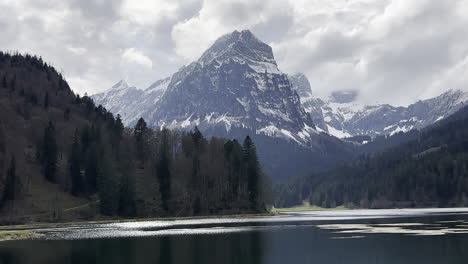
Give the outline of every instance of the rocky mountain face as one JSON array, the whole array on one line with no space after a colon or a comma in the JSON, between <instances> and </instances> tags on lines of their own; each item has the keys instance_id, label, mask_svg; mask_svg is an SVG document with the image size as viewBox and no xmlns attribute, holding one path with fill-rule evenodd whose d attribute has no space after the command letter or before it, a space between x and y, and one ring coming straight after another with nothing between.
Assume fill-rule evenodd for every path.
<instances>
[{"instance_id":1,"label":"rocky mountain face","mask_svg":"<svg viewBox=\"0 0 468 264\"><path fill-rule=\"evenodd\" d=\"M458 110L468 102L468 93L463 91L455 90L448 91L441 95L430 99L419 101L406 107L397 107L387 104L362 106L355 103L356 93L352 91L338 92L333 93L328 100L322 100L313 96L307 79L304 75L301 82L291 81L299 85L293 85L293 89L297 91L301 98L301 103L306 112L310 114L318 127L337 137L342 138L360 135L367 135L374 137L381 135L392 135L399 132L405 132L414 129L420 129L430 125L450 115ZM319 119L323 116L323 122Z\"/></svg>"},{"instance_id":2,"label":"rocky mountain face","mask_svg":"<svg viewBox=\"0 0 468 264\"><path fill-rule=\"evenodd\" d=\"M326 103L319 98L315 98L312 94L311 86L309 81L305 75L301 73L295 73L297 74L288 75L289 80L291 84L291 88L297 92L300 98L302 106L306 112L310 114L312 120L318 129L323 131L328 132L328 128L325 122L324 113L321 107Z\"/></svg>"},{"instance_id":3,"label":"rocky mountain face","mask_svg":"<svg viewBox=\"0 0 468 264\"><path fill-rule=\"evenodd\" d=\"M258 40L250 31L235 32L219 38L199 59L173 75L166 92L157 105L153 114L148 116L148 123L158 127L165 126L173 128L191 128L197 125L202 131L215 128L228 132L233 128L249 130L256 134L261 134L273 137L283 138L305 146L310 146L317 131L311 118L301 107L299 97L292 89L287 75L280 72L274 59L271 47Z\"/></svg>"},{"instance_id":4,"label":"rocky mountain face","mask_svg":"<svg viewBox=\"0 0 468 264\"><path fill-rule=\"evenodd\" d=\"M300 97L292 86L302 87L301 81L308 82L306 78L290 78L278 69L271 47L257 39L249 30L236 31L221 37L197 60L179 70L169 78L156 82L144 91L136 91L131 87L117 93L114 88L93 97L96 101L115 113L120 113L123 117L123 121L128 125L141 116L145 119L150 126L189 130L197 126L205 135L242 139L247 135L253 136L261 159L266 171L274 177L279 178L306 172L342 160L350 153L348 144L321 132L314 123L313 118L320 121L320 117L311 117L301 105Z\"/></svg>"}]
</instances>

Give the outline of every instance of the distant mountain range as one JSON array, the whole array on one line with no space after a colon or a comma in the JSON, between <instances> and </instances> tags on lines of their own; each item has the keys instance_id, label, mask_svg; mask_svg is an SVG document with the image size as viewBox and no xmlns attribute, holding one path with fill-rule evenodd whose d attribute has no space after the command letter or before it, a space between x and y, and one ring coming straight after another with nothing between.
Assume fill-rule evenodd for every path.
<instances>
[{"instance_id":1,"label":"distant mountain range","mask_svg":"<svg viewBox=\"0 0 468 264\"><path fill-rule=\"evenodd\" d=\"M382 135L392 135L399 132L405 132L415 129L420 129L428 126L452 114L468 103L468 93L458 90L451 90L446 92L439 96L429 99L416 102L406 107L396 107L388 104L372 105L363 106L356 103L357 92L352 91L334 92L326 101L313 96L309 81L303 74L289 75L294 88L301 98L301 103L306 112L310 114L317 127L337 137L342 138L363 135L374 137Z\"/></svg>"},{"instance_id":2,"label":"distant mountain range","mask_svg":"<svg viewBox=\"0 0 468 264\"><path fill-rule=\"evenodd\" d=\"M395 107L387 104L364 106L357 105L355 101L357 94L353 91L335 92L326 100L313 96L313 90L307 77L300 73L288 75L280 71L274 57L271 47L259 40L248 30L231 32L221 37L197 60L182 68L170 77L155 82L143 91L121 81L105 92L91 96L97 104L101 104L115 114L120 114L126 126L133 126L140 117L144 118L150 126L189 130L197 126L206 135L240 139L246 135L254 136L266 171L275 178L282 178L315 170L325 169L354 155L356 144L337 138L345 138L361 135L376 136L393 134L427 126L453 113L466 104L468 94L460 91L451 91L432 99L417 102L407 107Z\"/></svg>"}]
</instances>

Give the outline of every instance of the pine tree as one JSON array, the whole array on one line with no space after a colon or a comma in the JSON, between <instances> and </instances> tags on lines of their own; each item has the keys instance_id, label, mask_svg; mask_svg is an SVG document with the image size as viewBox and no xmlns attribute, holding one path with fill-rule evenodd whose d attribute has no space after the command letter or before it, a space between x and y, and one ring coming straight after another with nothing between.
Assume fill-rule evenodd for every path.
<instances>
[{"instance_id":1,"label":"pine tree","mask_svg":"<svg viewBox=\"0 0 468 264\"><path fill-rule=\"evenodd\" d=\"M156 171L159 182L159 189L161 196L161 200L163 209L167 212L169 209L168 203L171 195L170 169L169 136L169 132L167 129L163 129L161 133L161 140L158 160L156 166Z\"/></svg>"},{"instance_id":2,"label":"pine tree","mask_svg":"<svg viewBox=\"0 0 468 264\"><path fill-rule=\"evenodd\" d=\"M8 88L10 88L10 92L13 92L16 88L16 76L15 74L10 83L10 87Z\"/></svg>"},{"instance_id":3,"label":"pine tree","mask_svg":"<svg viewBox=\"0 0 468 264\"><path fill-rule=\"evenodd\" d=\"M70 108L67 107L64 112L64 119L65 121L69 121L70 119L70 115L71 111Z\"/></svg>"},{"instance_id":4,"label":"pine tree","mask_svg":"<svg viewBox=\"0 0 468 264\"><path fill-rule=\"evenodd\" d=\"M229 140L225 145L225 159L227 160L228 172L228 178L231 190L232 195L232 199L235 200L239 198L238 196L239 192L241 177L240 179L241 174L243 155L242 151L242 147L237 140Z\"/></svg>"},{"instance_id":5,"label":"pine tree","mask_svg":"<svg viewBox=\"0 0 468 264\"><path fill-rule=\"evenodd\" d=\"M41 155L44 174L45 178L49 181L55 183L56 181L57 160L58 156L58 147L56 142L55 127L51 121L49 123L45 130L44 134L42 150L42 155Z\"/></svg>"},{"instance_id":6,"label":"pine tree","mask_svg":"<svg viewBox=\"0 0 468 264\"><path fill-rule=\"evenodd\" d=\"M112 216L117 214L118 210L119 202L119 188L116 175L117 173L110 148L107 143L102 143L99 159L98 174L98 178L99 186L98 186L100 202L100 210L101 214L106 215Z\"/></svg>"},{"instance_id":7,"label":"pine tree","mask_svg":"<svg viewBox=\"0 0 468 264\"><path fill-rule=\"evenodd\" d=\"M255 146L253 142L249 136L247 136L244 141L243 147L244 155L244 161L246 165L247 186L248 192L248 197L250 206L250 210L257 211L259 210L259 205L258 201L259 197L259 182L261 173L260 166L257 155Z\"/></svg>"},{"instance_id":8,"label":"pine tree","mask_svg":"<svg viewBox=\"0 0 468 264\"><path fill-rule=\"evenodd\" d=\"M49 94L47 91L44 98L44 108L47 109L48 109L49 105Z\"/></svg>"},{"instance_id":9,"label":"pine tree","mask_svg":"<svg viewBox=\"0 0 468 264\"><path fill-rule=\"evenodd\" d=\"M118 212L120 216L124 216L129 217L136 215L136 188L135 175L134 158L133 154L131 141L123 140L119 145L118 150L120 154L118 157L118 163L119 171L121 174L120 180L119 199L119 207ZM116 121L117 130L119 125L118 126L119 121ZM115 128L114 131L115 134Z\"/></svg>"},{"instance_id":10,"label":"pine tree","mask_svg":"<svg viewBox=\"0 0 468 264\"><path fill-rule=\"evenodd\" d=\"M200 156L204 146L203 145L204 138L202 134L199 130L197 126L195 126L194 130L191 134L192 139L193 143L192 164L192 183L194 188L197 189L200 181L200 169L201 171L200 162Z\"/></svg>"},{"instance_id":11,"label":"pine tree","mask_svg":"<svg viewBox=\"0 0 468 264\"><path fill-rule=\"evenodd\" d=\"M143 118L140 118L137 123L134 129L134 135L136 142L136 147L138 160L143 164L145 161L147 157L147 144L148 128L146 123Z\"/></svg>"},{"instance_id":12,"label":"pine tree","mask_svg":"<svg viewBox=\"0 0 468 264\"><path fill-rule=\"evenodd\" d=\"M11 159L10 165L7 171L5 186L5 190L3 198L3 201L8 201L15 200L17 191L18 181L16 173L16 160L14 156L14 154Z\"/></svg>"},{"instance_id":13,"label":"pine tree","mask_svg":"<svg viewBox=\"0 0 468 264\"><path fill-rule=\"evenodd\" d=\"M83 179L81 173L81 153L80 146L78 140L78 131L75 131L75 134L72 146L71 155L69 161L69 166L71 179L72 183L72 187L71 191L74 196L78 196L79 194L83 193L85 188L84 187Z\"/></svg>"},{"instance_id":14,"label":"pine tree","mask_svg":"<svg viewBox=\"0 0 468 264\"><path fill-rule=\"evenodd\" d=\"M8 84L7 80L6 75L4 75L2 81L2 87L6 89L8 88Z\"/></svg>"},{"instance_id":15,"label":"pine tree","mask_svg":"<svg viewBox=\"0 0 468 264\"><path fill-rule=\"evenodd\" d=\"M96 193L98 188L98 157L96 144L92 144L88 149L86 153L85 170L85 172L86 192L90 194ZM85 143L84 141L83 141L82 142L83 147Z\"/></svg>"},{"instance_id":16,"label":"pine tree","mask_svg":"<svg viewBox=\"0 0 468 264\"><path fill-rule=\"evenodd\" d=\"M113 133L116 141L118 142L122 139L124 130L124 126L122 122L121 115L119 114L117 114L117 117L115 121L114 126Z\"/></svg>"},{"instance_id":17,"label":"pine tree","mask_svg":"<svg viewBox=\"0 0 468 264\"><path fill-rule=\"evenodd\" d=\"M120 216L125 216L129 217L134 216L136 215L135 192L135 184L132 177L128 174L126 173L122 176L122 180L120 185L119 200L119 207L118 212Z\"/></svg>"}]
</instances>

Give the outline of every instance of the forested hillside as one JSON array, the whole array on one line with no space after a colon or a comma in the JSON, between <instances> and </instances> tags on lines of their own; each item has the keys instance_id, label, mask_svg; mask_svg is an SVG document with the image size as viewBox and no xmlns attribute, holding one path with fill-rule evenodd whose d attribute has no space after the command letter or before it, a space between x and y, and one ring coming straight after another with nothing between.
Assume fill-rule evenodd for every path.
<instances>
[{"instance_id":1,"label":"forested hillside","mask_svg":"<svg viewBox=\"0 0 468 264\"><path fill-rule=\"evenodd\" d=\"M261 170L254 143L247 135L243 143L217 138L207 139L197 130L182 133L165 129L155 131L148 128L144 120L140 119L134 128L124 128L119 116L115 117L101 106L96 106L88 96L81 97L74 94L60 73L39 58L28 55L0 53L0 222L51 221L90 219L105 216L180 216L210 214L256 212L265 211L265 200L268 196L268 180Z\"/></svg>"},{"instance_id":2,"label":"forested hillside","mask_svg":"<svg viewBox=\"0 0 468 264\"><path fill-rule=\"evenodd\" d=\"M343 205L350 207L380 208L399 207L429 207L468 206L468 108L465 107L446 119L420 132L412 131L407 138L415 138L403 144L374 154L365 154L351 164L333 170L329 172L296 179L290 183L278 187L275 205L280 207L300 204L304 201L308 201L312 204L327 207L332 207ZM400 134L399 138L403 139L406 137Z\"/></svg>"}]
</instances>

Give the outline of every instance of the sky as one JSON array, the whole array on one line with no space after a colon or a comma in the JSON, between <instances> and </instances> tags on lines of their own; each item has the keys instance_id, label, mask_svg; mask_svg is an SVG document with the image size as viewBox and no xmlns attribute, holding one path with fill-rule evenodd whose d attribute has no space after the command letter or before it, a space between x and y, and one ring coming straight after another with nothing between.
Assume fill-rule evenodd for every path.
<instances>
[{"instance_id":1,"label":"sky","mask_svg":"<svg viewBox=\"0 0 468 264\"><path fill-rule=\"evenodd\" d=\"M450 89L468 89L468 0L211 0L0 0L0 49L6 51L16 51L38 55L62 72L75 92L93 94L109 88L120 80L125 79L131 84L143 89L155 81L171 75L181 67L197 59L218 37L236 30L250 29L259 39L272 46L280 70L286 73L302 72L309 78L314 95L324 98L334 91L353 90L358 92L358 100L365 104L383 103L406 105L420 99L436 96Z\"/></svg>"}]
</instances>

